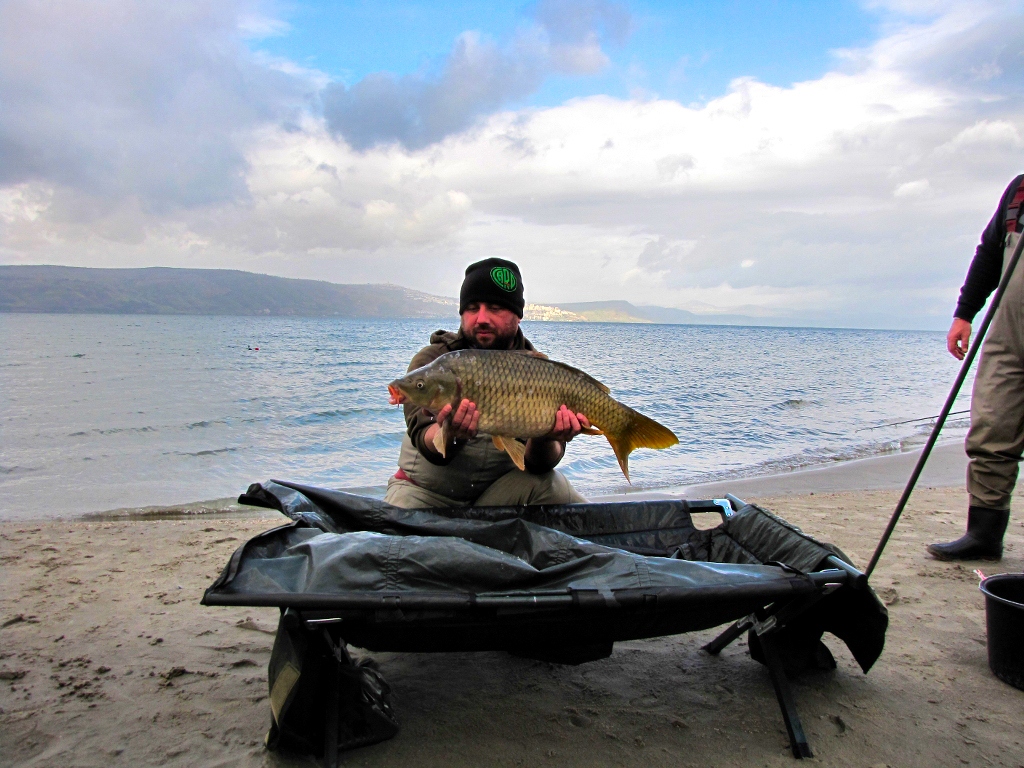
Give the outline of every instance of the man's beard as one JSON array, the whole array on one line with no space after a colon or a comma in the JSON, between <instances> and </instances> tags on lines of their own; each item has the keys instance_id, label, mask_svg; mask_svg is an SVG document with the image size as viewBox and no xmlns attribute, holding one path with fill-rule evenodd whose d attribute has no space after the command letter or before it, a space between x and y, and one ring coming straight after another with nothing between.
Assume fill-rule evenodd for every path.
<instances>
[{"instance_id":1,"label":"man's beard","mask_svg":"<svg viewBox=\"0 0 1024 768\"><path fill-rule=\"evenodd\" d=\"M463 335L472 343L474 347L482 349L510 349L518 331L508 335L498 335L498 329L489 325L477 325L473 333L468 332L463 328ZM487 331L494 334L493 338L482 342L475 334L482 330Z\"/></svg>"}]
</instances>

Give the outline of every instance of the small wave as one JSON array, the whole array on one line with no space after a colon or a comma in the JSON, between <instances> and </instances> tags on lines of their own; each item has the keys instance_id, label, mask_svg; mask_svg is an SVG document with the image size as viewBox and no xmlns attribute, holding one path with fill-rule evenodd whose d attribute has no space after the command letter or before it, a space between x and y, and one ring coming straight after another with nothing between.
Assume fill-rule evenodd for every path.
<instances>
[{"instance_id":1,"label":"small wave","mask_svg":"<svg viewBox=\"0 0 1024 768\"><path fill-rule=\"evenodd\" d=\"M30 473L36 471L36 469L28 467L14 466L10 467L4 466L0 466L0 475L11 477L13 476Z\"/></svg>"},{"instance_id":2,"label":"small wave","mask_svg":"<svg viewBox=\"0 0 1024 768\"><path fill-rule=\"evenodd\" d=\"M383 364L375 360L354 360L352 361L334 361L318 363L318 367L328 368L339 367L368 366L374 366L381 367Z\"/></svg>"},{"instance_id":3,"label":"small wave","mask_svg":"<svg viewBox=\"0 0 1024 768\"><path fill-rule=\"evenodd\" d=\"M239 505L234 496L221 499L183 504L177 504L118 509L84 514L84 519L115 520L131 519L150 520L163 520L186 519L199 517L212 518L251 516L263 516L269 512L261 508Z\"/></svg>"},{"instance_id":4,"label":"small wave","mask_svg":"<svg viewBox=\"0 0 1024 768\"><path fill-rule=\"evenodd\" d=\"M292 422L297 425L304 425L319 424L328 422L345 420L351 418L371 414L388 412L390 409L383 407L375 407L372 408L335 409L315 412L293 418Z\"/></svg>"},{"instance_id":5,"label":"small wave","mask_svg":"<svg viewBox=\"0 0 1024 768\"><path fill-rule=\"evenodd\" d=\"M810 406L821 405L821 402L816 400L810 400L799 398L790 398L778 403L773 404L771 407L778 410L795 410Z\"/></svg>"},{"instance_id":6,"label":"small wave","mask_svg":"<svg viewBox=\"0 0 1024 768\"><path fill-rule=\"evenodd\" d=\"M226 448L214 449L208 449L195 452L173 452L173 455L196 457L211 456L226 453L236 452L240 449L236 447L224 447ZM168 452L163 455L170 455Z\"/></svg>"},{"instance_id":7,"label":"small wave","mask_svg":"<svg viewBox=\"0 0 1024 768\"><path fill-rule=\"evenodd\" d=\"M186 428L190 430L210 427L216 425L224 425L228 423L226 420L219 419L221 420L215 420L209 421L205 420L192 423L187 425Z\"/></svg>"},{"instance_id":8,"label":"small wave","mask_svg":"<svg viewBox=\"0 0 1024 768\"><path fill-rule=\"evenodd\" d=\"M96 428L85 431L77 431L69 434L68 437L79 437L86 436L90 434L97 434L106 436L124 433L141 433L158 432L157 427L147 426L134 428L118 428L102 429Z\"/></svg>"},{"instance_id":9,"label":"small wave","mask_svg":"<svg viewBox=\"0 0 1024 768\"><path fill-rule=\"evenodd\" d=\"M85 353L79 353L75 354L69 356L72 358L82 358L86 357Z\"/></svg>"}]
</instances>

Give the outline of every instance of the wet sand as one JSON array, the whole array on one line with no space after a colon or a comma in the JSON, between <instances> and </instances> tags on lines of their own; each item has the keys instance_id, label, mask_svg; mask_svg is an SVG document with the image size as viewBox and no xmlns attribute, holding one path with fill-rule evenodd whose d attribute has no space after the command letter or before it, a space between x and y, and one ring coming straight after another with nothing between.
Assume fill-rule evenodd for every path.
<instances>
[{"instance_id":1,"label":"wet sand","mask_svg":"<svg viewBox=\"0 0 1024 768\"><path fill-rule=\"evenodd\" d=\"M0 766L190 766L309 765L264 751L261 743L270 719L265 675L277 613L274 609L202 608L198 603L202 593L243 540L285 520L275 513L256 510L244 516L0 523ZM392 741L348 753L344 763L355 766L484 765L657 766L794 766L767 671L749 658L744 641L733 644L717 659L699 650L716 632L618 644L610 659L564 668L501 654L374 655L394 689L403 731ZM924 544L960 535L965 504L960 474L935 478L915 493L872 582L889 607L891 622L885 652L869 674L863 675L843 644L825 636L840 666L835 672L796 680L795 694L818 764L837 766L1024 765L1024 693L998 681L987 668L983 601L973 567L989 573L1024 570L1024 517L1014 514L1003 563L946 564L925 555ZM865 565L897 499L898 487L846 491L838 480L798 492L779 492L777 478L746 486L736 495L762 503L812 534L839 544L859 565Z\"/></svg>"}]
</instances>

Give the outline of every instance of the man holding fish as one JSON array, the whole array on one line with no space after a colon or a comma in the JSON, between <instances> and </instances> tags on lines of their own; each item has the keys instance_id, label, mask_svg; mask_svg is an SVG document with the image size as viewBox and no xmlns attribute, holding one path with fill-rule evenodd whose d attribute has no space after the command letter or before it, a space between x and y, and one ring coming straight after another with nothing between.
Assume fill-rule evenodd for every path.
<instances>
[{"instance_id":1,"label":"man holding fish","mask_svg":"<svg viewBox=\"0 0 1024 768\"><path fill-rule=\"evenodd\" d=\"M549 360L535 350L519 328L525 304L521 274L514 262L493 258L469 265L460 293L461 324L458 333L439 331L431 335L430 344L414 356L407 375L388 385L392 404L404 404L407 429L400 452L398 472L389 480L386 501L404 508L578 503L585 500L555 468L564 455L566 444L581 433L606 435L628 480L627 456L634 447L666 447L678 442L672 432L611 398L606 387L578 369Z\"/></svg>"}]
</instances>

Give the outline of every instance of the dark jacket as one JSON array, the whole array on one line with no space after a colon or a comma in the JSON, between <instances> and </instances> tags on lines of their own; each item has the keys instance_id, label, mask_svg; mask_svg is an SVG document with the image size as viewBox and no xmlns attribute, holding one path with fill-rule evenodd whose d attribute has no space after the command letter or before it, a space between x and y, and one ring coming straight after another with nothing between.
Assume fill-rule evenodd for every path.
<instances>
[{"instance_id":1,"label":"dark jacket","mask_svg":"<svg viewBox=\"0 0 1024 768\"><path fill-rule=\"evenodd\" d=\"M453 460L458 451L458 445L447 451L447 456L443 457L426 447L425 436L428 427L435 422L434 416L421 407L406 402L404 406L404 413L407 425L407 432L412 443L422 455L432 463L438 465L446 465ZM471 342L465 337L460 329L458 333L439 330L431 334L429 346L423 348L413 358L407 370L410 371L428 364L447 352L472 348ZM534 347L519 329L510 349L519 350L535 351Z\"/></svg>"},{"instance_id":2,"label":"dark jacket","mask_svg":"<svg viewBox=\"0 0 1024 768\"><path fill-rule=\"evenodd\" d=\"M1024 178L1024 174L1016 177L1005 190L994 215L984 230L974 258L970 266L953 316L971 322L983 306L1001 279L1006 232L1005 218L1008 205Z\"/></svg>"}]
</instances>

